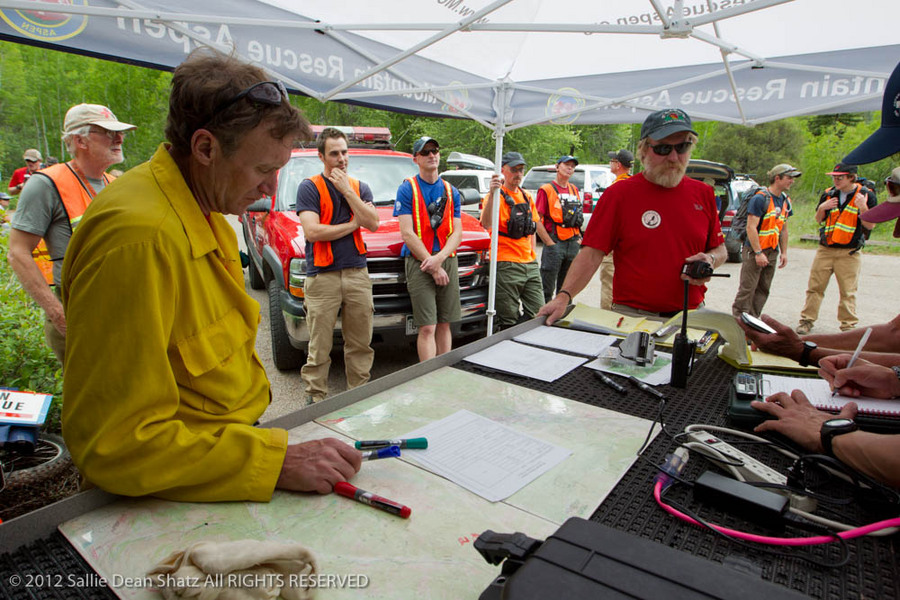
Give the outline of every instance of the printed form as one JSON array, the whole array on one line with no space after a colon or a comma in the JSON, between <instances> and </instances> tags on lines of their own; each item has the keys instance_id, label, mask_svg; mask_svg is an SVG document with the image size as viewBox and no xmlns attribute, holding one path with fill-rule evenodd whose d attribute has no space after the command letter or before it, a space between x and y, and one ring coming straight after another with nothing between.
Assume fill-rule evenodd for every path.
<instances>
[{"instance_id":1,"label":"printed form","mask_svg":"<svg viewBox=\"0 0 900 600\"><path fill-rule=\"evenodd\" d=\"M433 473L439 475L492 502L504 500L566 459L572 451L537 439L467 410L460 410L452 415L408 433L404 437L428 437L428 450L403 453L403 457Z\"/></svg>"}]
</instances>

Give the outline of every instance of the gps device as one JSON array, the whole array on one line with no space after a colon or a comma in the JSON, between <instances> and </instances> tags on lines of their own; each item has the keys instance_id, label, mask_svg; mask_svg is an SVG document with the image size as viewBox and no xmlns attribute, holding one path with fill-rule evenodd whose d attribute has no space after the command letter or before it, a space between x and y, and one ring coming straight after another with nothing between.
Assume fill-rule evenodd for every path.
<instances>
[{"instance_id":1,"label":"gps device","mask_svg":"<svg viewBox=\"0 0 900 600\"><path fill-rule=\"evenodd\" d=\"M741 312L741 320L750 327L756 330L764 333L775 334L777 331L763 321L753 316L746 312Z\"/></svg>"}]
</instances>

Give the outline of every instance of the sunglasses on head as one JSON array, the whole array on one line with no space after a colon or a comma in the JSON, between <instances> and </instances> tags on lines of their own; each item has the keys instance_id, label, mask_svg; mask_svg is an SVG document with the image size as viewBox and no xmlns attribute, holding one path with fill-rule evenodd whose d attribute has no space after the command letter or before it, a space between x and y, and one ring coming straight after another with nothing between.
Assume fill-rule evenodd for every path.
<instances>
[{"instance_id":1,"label":"sunglasses on head","mask_svg":"<svg viewBox=\"0 0 900 600\"><path fill-rule=\"evenodd\" d=\"M253 102L273 106L277 106L288 99L288 94L286 89L282 82L270 81L255 84L242 91L219 105L214 112L215 115L226 109L246 97Z\"/></svg>"},{"instance_id":2,"label":"sunglasses on head","mask_svg":"<svg viewBox=\"0 0 900 600\"><path fill-rule=\"evenodd\" d=\"M440 150L439 148L432 148L428 149L424 149L419 152L419 155L426 156L439 154Z\"/></svg>"},{"instance_id":3,"label":"sunglasses on head","mask_svg":"<svg viewBox=\"0 0 900 600\"><path fill-rule=\"evenodd\" d=\"M680 155L684 154L689 151L689 150L692 145L692 141L686 141L676 144L664 144L650 145L650 147L655 154L661 156L666 156L670 154L673 149Z\"/></svg>"}]
</instances>

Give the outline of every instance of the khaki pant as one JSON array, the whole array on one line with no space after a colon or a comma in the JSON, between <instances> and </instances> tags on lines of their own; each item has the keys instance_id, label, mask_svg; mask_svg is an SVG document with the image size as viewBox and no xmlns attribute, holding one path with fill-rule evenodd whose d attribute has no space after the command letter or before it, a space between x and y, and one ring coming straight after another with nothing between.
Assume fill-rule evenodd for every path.
<instances>
[{"instance_id":1,"label":"khaki pant","mask_svg":"<svg viewBox=\"0 0 900 600\"><path fill-rule=\"evenodd\" d=\"M833 273L838 284L840 295L837 314L841 330L853 329L859 322L856 312L856 296L861 265L861 256L859 252L851 254L851 248L834 248L819 245L810 272L805 304L801 312L800 321L812 325L817 319L824 293Z\"/></svg>"},{"instance_id":2,"label":"khaki pant","mask_svg":"<svg viewBox=\"0 0 900 600\"><path fill-rule=\"evenodd\" d=\"M762 250L768 261L768 266L760 268L756 262L756 256L750 247L743 245L742 250L742 267L741 267L739 288L732 307L733 314L737 319L743 311L755 316L759 317L768 298L778 262L779 252L777 248Z\"/></svg>"},{"instance_id":3,"label":"khaki pant","mask_svg":"<svg viewBox=\"0 0 900 600\"><path fill-rule=\"evenodd\" d=\"M539 268L536 261L528 263L518 263L507 261L497 261L495 297L495 305L498 331L534 317L544 303L542 285ZM523 309L520 315L520 301Z\"/></svg>"},{"instance_id":4,"label":"khaki pant","mask_svg":"<svg viewBox=\"0 0 900 600\"><path fill-rule=\"evenodd\" d=\"M614 267L612 252L605 255L601 263L600 270L601 292L601 308L608 310L612 308L613 289Z\"/></svg>"},{"instance_id":5,"label":"khaki pant","mask_svg":"<svg viewBox=\"0 0 900 600\"><path fill-rule=\"evenodd\" d=\"M307 394L315 401L323 400L328 392L328 375L331 363L330 354L333 344L334 328L340 311L344 351L345 371L348 388L358 387L369 380L375 352L371 347L374 308L371 281L366 268L348 268L336 271L325 272L306 279L304 289L307 320L310 337L307 361L301 371L301 377L305 385Z\"/></svg>"}]
</instances>

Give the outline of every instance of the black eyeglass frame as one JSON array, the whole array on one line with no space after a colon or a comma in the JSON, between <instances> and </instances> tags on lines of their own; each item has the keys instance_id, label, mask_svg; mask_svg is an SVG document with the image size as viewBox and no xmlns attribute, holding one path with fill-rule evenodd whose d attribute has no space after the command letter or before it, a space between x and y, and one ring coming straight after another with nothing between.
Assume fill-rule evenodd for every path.
<instances>
[{"instance_id":1,"label":"black eyeglass frame","mask_svg":"<svg viewBox=\"0 0 900 600\"><path fill-rule=\"evenodd\" d=\"M255 84L240 92L231 98L219 104L214 111L213 118L242 99L247 97L250 101L271 106L278 106L288 100L288 93L286 88L282 82L278 81L263 81ZM260 90L271 90L273 85L278 95L277 99L272 93Z\"/></svg>"},{"instance_id":2,"label":"black eyeglass frame","mask_svg":"<svg viewBox=\"0 0 900 600\"><path fill-rule=\"evenodd\" d=\"M673 149L680 155L686 154L694 143L691 141L685 141L677 144L665 144L649 145L654 154L661 156L667 156L671 153Z\"/></svg>"}]
</instances>

